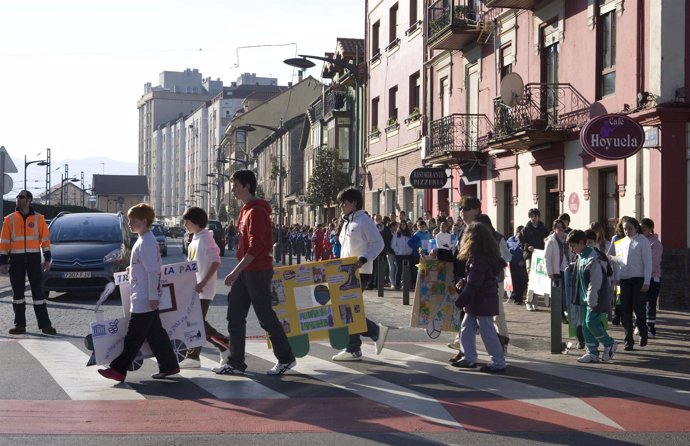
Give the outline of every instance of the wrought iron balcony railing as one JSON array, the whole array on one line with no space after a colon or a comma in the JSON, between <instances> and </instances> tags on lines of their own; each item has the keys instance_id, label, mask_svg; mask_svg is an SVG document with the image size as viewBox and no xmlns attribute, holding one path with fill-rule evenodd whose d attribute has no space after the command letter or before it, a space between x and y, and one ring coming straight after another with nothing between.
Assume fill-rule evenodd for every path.
<instances>
[{"instance_id":1,"label":"wrought iron balcony railing","mask_svg":"<svg viewBox=\"0 0 690 446\"><path fill-rule=\"evenodd\" d=\"M450 152L479 152L487 146L488 140L488 136L492 130L492 126L487 116L482 114L453 114L431 122L429 135L430 137L430 148L425 156L430 157L437 156Z\"/></svg>"},{"instance_id":2,"label":"wrought iron balcony railing","mask_svg":"<svg viewBox=\"0 0 690 446\"><path fill-rule=\"evenodd\" d=\"M504 138L519 132L528 130L545 131L557 131L580 129L588 119L591 105L582 95L569 84L565 83L529 83L525 87L522 99L512 107L503 103L500 98L494 99L494 132L490 139L494 140Z\"/></svg>"},{"instance_id":3,"label":"wrought iron balcony railing","mask_svg":"<svg viewBox=\"0 0 690 446\"><path fill-rule=\"evenodd\" d=\"M325 100L324 115L328 115L330 113L335 110L344 110L347 104L346 100L347 96L347 93L343 91L329 91L326 95Z\"/></svg>"},{"instance_id":4,"label":"wrought iron balcony railing","mask_svg":"<svg viewBox=\"0 0 690 446\"><path fill-rule=\"evenodd\" d=\"M482 19L482 3L476 0L438 0L428 7L427 30L427 35L429 42L444 34L449 28L458 27L456 28L475 27Z\"/></svg>"}]
</instances>

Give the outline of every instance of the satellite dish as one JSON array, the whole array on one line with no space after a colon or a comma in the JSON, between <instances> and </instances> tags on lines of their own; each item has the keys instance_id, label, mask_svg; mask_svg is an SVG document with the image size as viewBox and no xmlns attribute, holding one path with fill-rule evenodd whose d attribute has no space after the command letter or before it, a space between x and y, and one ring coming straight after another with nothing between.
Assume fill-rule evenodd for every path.
<instances>
[{"instance_id":1,"label":"satellite dish","mask_svg":"<svg viewBox=\"0 0 690 446\"><path fill-rule=\"evenodd\" d=\"M512 107L518 105L522 100L524 93L524 82L518 73L509 73L501 80L500 93L501 101L506 105Z\"/></svg>"}]
</instances>

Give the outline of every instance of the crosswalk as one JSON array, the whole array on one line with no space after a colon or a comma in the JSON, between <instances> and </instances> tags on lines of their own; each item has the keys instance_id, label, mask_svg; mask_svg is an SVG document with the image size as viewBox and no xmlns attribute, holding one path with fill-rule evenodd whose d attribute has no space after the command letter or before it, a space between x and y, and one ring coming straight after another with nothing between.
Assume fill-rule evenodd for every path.
<instances>
[{"instance_id":1,"label":"crosswalk","mask_svg":"<svg viewBox=\"0 0 690 446\"><path fill-rule=\"evenodd\" d=\"M133 426L150 416L150 405L167 408L167 416L175 418L175 408L185 414L191 404L200 412L244 408L243 416L270 420L275 429L325 429L337 429L341 424L360 429L404 427L426 432L455 430L494 431L517 429L635 431L650 426L639 422L639 413L654 413L654 418L671 430L690 431L690 426L676 421L690 416L690 380L679 378L671 383L658 384L633 374L622 376L605 368L535 361L525 356L510 355L508 374L489 375L476 371L461 371L450 366L447 360L450 351L439 343L389 343L380 356L374 355L373 347L365 348L362 362L333 362L330 358L334 352L327 344L312 343L309 356L298 358L297 366L281 378L264 375L276 359L263 341L247 342L248 373L243 376L221 376L210 372L217 364L217 354L206 348L202 354L201 368L184 370L171 380L155 381L148 376L158 368L153 360L146 360L142 369L129 373L125 383L115 384L97 374L98 367L85 367L90 354L75 340L27 338L0 343L0 357L5 358L0 377L23 374L27 386L0 389L0 433L19 433L9 414L19 409L39 410L34 402L50 400L47 406L73 410L78 401L111 411ZM253 424L238 420L236 426L227 428L242 433ZM42 386L30 385L33 375ZM480 355L480 362L489 358Z\"/></svg>"}]
</instances>

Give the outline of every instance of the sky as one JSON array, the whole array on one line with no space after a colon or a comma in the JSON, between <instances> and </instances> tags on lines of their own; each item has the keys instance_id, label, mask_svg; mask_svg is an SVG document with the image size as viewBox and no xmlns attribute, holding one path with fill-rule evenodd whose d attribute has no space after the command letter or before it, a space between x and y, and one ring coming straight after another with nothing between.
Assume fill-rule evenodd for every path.
<instances>
[{"instance_id":1,"label":"sky","mask_svg":"<svg viewBox=\"0 0 690 446\"><path fill-rule=\"evenodd\" d=\"M0 146L4 146L13 159L41 159L49 146L55 167L63 160L102 157L137 164L138 123L137 102L143 94L145 82L159 85L159 72L198 68L203 77L220 78L227 86L245 71L266 77L277 77L281 86L297 79L297 70L282 63L284 59L300 54L322 55L334 50L337 37L364 38L364 0L117 0L23 0L19 2L3 2L0 6ZM30 166L31 176L45 176L45 168ZM321 64L306 72L319 79ZM23 178L23 161L16 164Z\"/></svg>"}]
</instances>

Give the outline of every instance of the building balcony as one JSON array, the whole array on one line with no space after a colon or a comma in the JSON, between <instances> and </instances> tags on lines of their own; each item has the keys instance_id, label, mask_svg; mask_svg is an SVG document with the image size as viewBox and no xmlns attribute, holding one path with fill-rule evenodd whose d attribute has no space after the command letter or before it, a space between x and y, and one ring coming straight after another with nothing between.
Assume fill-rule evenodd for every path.
<instances>
[{"instance_id":1,"label":"building balcony","mask_svg":"<svg viewBox=\"0 0 690 446\"><path fill-rule=\"evenodd\" d=\"M438 0L428 7L428 17L426 26L427 32L427 44L430 49L447 50L459 50L469 43L477 40L489 24L485 24L481 7L481 3L470 0Z\"/></svg>"},{"instance_id":2,"label":"building balcony","mask_svg":"<svg viewBox=\"0 0 690 446\"><path fill-rule=\"evenodd\" d=\"M429 132L429 144L425 158L426 163L460 163L464 161L479 160L482 156L482 152L486 147L488 140L488 136L492 130L492 126L486 115L474 114L453 114L431 122Z\"/></svg>"},{"instance_id":3,"label":"building balcony","mask_svg":"<svg viewBox=\"0 0 690 446\"><path fill-rule=\"evenodd\" d=\"M494 114L493 133L488 137L489 149L508 149L516 151L522 151L529 150L534 147L550 143L565 141L573 138L575 132L579 131L589 118L591 104L575 89L569 84L557 84L531 83L526 85L522 97L514 106L505 105L500 98L494 99Z\"/></svg>"},{"instance_id":4,"label":"building balcony","mask_svg":"<svg viewBox=\"0 0 690 446\"><path fill-rule=\"evenodd\" d=\"M487 8L508 8L530 10L534 10L534 6L541 0L485 0L485 4Z\"/></svg>"}]
</instances>

